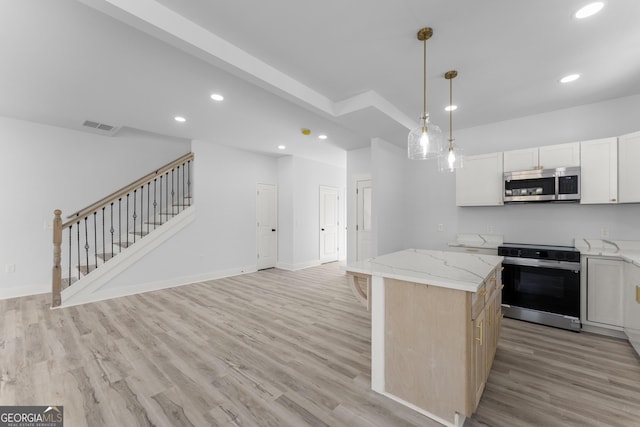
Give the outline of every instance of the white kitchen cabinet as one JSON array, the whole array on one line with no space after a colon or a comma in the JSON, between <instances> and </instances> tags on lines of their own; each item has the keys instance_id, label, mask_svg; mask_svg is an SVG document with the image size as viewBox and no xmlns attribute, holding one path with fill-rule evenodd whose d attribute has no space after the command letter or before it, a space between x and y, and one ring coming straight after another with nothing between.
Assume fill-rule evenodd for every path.
<instances>
[{"instance_id":1,"label":"white kitchen cabinet","mask_svg":"<svg viewBox=\"0 0 640 427\"><path fill-rule=\"evenodd\" d=\"M580 166L580 142L569 143L539 147L539 168L544 169L548 169Z\"/></svg>"},{"instance_id":2,"label":"white kitchen cabinet","mask_svg":"<svg viewBox=\"0 0 640 427\"><path fill-rule=\"evenodd\" d=\"M618 140L616 137L585 141L581 142L580 158L581 174L581 204L606 204L617 203L618 199Z\"/></svg>"},{"instance_id":3,"label":"white kitchen cabinet","mask_svg":"<svg viewBox=\"0 0 640 427\"><path fill-rule=\"evenodd\" d=\"M503 204L502 192L503 190L503 157L502 153L491 153L482 155L470 156L465 157L464 163L464 167L456 171L456 206L494 206Z\"/></svg>"},{"instance_id":4,"label":"white kitchen cabinet","mask_svg":"<svg viewBox=\"0 0 640 427\"><path fill-rule=\"evenodd\" d=\"M508 172L528 170L537 169L539 162L539 151L537 147L525 149L504 151L504 172Z\"/></svg>"},{"instance_id":5,"label":"white kitchen cabinet","mask_svg":"<svg viewBox=\"0 0 640 427\"><path fill-rule=\"evenodd\" d=\"M624 277L624 263L622 260L593 257L587 257L586 261L587 267L587 302L586 321L600 323L604 327L610 326L619 327L623 327L623 299Z\"/></svg>"},{"instance_id":6,"label":"white kitchen cabinet","mask_svg":"<svg viewBox=\"0 0 640 427\"><path fill-rule=\"evenodd\" d=\"M640 203L640 168L638 168L637 163L640 158L640 132L626 135L619 137L618 148L618 185L619 203Z\"/></svg>"},{"instance_id":7,"label":"white kitchen cabinet","mask_svg":"<svg viewBox=\"0 0 640 427\"><path fill-rule=\"evenodd\" d=\"M624 330L630 342L638 354L640 354L640 267L626 261L624 273L624 292L623 296L624 302L624 309L623 318Z\"/></svg>"},{"instance_id":8,"label":"white kitchen cabinet","mask_svg":"<svg viewBox=\"0 0 640 427\"><path fill-rule=\"evenodd\" d=\"M540 169L550 169L562 167L567 167L580 166L580 146L579 142L561 144L524 149L508 151L504 152L504 172Z\"/></svg>"}]
</instances>

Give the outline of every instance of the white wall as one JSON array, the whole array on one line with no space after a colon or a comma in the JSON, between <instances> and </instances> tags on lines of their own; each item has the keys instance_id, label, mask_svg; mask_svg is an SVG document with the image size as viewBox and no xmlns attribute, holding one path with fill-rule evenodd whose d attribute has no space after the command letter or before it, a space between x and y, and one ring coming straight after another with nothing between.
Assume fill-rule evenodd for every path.
<instances>
[{"instance_id":1,"label":"white wall","mask_svg":"<svg viewBox=\"0 0 640 427\"><path fill-rule=\"evenodd\" d=\"M279 211L280 219L285 218L292 219L288 224L282 223L281 228L286 227L283 231L285 239L292 238L292 248L279 248L278 267L289 269L298 269L320 264L319 246L320 238L319 196L320 186L327 186L337 188L340 194L344 193L346 185L346 169L298 157L291 157L290 160L281 160L279 164L279 175L282 180L280 185L287 190L292 189L291 195L280 194ZM343 226L339 227L338 242L341 258L346 257L346 239ZM344 196L339 202L339 217L342 226L345 222ZM292 212L286 212L291 206Z\"/></svg>"},{"instance_id":2,"label":"white wall","mask_svg":"<svg viewBox=\"0 0 640 427\"><path fill-rule=\"evenodd\" d=\"M63 217L82 208L153 170L189 152L189 141L161 137L124 129L114 137L109 137L28 122L0 116L0 157L2 164L0 171L0 180L3 184L2 196L3 202L0 211L0 298L51 291L52 249L52 232L50 228L54 209L62 209ZM6 265L15 265L15 273L5 273Z\"/></svg>"},{"instance_id":3,"label":"white wall","mask_svg":"<svg viewBox=\"0 0 640 427\"><path fill-rule=\"evenodd\" d=\"M406 228L405 218L407 214L405 206L405 191L406 187L405 170L407 161L407 151L378 138L373 138L371 145L372 187L372 218L373 240L372 255L378 255L397 251L405 248L404 235Z\"/></svg>"},{"instance_id":4,"label":"white wall","mask_svg":"<svg viewBox=\"0 0 640 427\"><path fill-rule=\"evenodd\" d=\"M278 230L277 234L278 238L278 262L282 264L291 265L294 261L294 183L295 179L294 172L294 156L285 156L278 158Z\"/></svg>"},{"instance_id":5,"label":"white wall","mask_svg":"<svg viewBox=\"0 0 640 427\"><path fill-rule=\"evenodd\" d=\"M347 261L350 262L357 260L356 242L357 236L356 230L357 218L357 197L356 192L358 180L364 180L371 179L371 147L362 148L362 149L347 151L347 188L346 192L347 206Z\"/></svg>"}]
</instances>

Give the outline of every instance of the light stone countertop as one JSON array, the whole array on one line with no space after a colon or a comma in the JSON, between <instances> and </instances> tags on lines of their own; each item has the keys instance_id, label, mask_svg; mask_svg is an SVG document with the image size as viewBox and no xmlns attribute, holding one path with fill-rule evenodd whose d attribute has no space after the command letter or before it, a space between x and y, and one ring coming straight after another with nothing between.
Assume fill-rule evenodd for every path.
<instances>
[{"instance_id":1,"label":"light stone countertop","mask_svg":"<svg viewBox=\"0 0 640 427\"><path fill-rule=\"evenodd\" d=\"M503 257L500 256L416 249L409 249L371 258L367 260L347 264L345 271L383 277L471 292L476 292L490 273L502 263Z\"/></svg>"},{"instance_id":2,"label":"light stone countertop","mask_svg":"<svg viewBox=\"0 0 640 427\"><path fill-rule=\"evenodd\" d=\"M479 234L458 234L455 241L448 243L448 247L462 247L466 248L489 249L496 249L503 244L503 236L499 235Z\"/></svg>"},{"instance_id":3,"label":"light stone countertop","mask_svg":"<svg viewBox=\"0 0 640 427\"><path fill-rule=\"evenodd\" d=\"M574 246L580 251L581 255L602 256L619 258L640 267L640 241L629 241L597 239L574 238Z\"/></svg>"}]
</instances>

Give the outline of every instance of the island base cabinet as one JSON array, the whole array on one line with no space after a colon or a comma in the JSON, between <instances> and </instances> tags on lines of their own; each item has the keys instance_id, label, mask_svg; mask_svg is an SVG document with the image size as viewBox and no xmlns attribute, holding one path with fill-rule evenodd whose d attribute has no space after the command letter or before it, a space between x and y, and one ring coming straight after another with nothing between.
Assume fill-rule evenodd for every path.
<instances>
[{"instance_id":1,"label":"island base cabinet","mask_svg":"<svg viewBox=\"0 0 640 427\"><path fill-rule=\"evenodd\" d=\"M496 270L486 280L477 293L384 278L384 392L424 410L434 418L453 424L474 412L482 395L495 353L500 325L501 309L500 286L496 286L500 270Z\"/></svg>"},{"instance_id":2,"label":"island base cabinet","mask_svg":"<svg viewBox=\"0 0 640 427\"><path fill-rule=\"evenodd\" d=\"M469 332L470 301L466 292L385 278L385 367L384 371L385 383L385 392L412 404L450 423L454 422L455 413L467 414L467 395L466 390L467 378L466 367L471 359L468 350Z\"/></svg>"}]
</instances>

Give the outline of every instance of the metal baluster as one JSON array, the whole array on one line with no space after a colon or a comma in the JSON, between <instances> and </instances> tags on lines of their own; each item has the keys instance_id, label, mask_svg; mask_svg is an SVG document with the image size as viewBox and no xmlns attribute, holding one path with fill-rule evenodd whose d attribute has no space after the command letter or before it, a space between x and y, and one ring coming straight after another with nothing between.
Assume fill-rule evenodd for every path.
<instances>
[{"instance_id":1,"label":"metal baluster","mask_svg":"<svg viewBox=\"0 0 640 427\"><path fill-rule=\"evenodd\" d=\"M88 217L84 217L85 238L85 243L84 247L85 251L86 267L87 275L89 271L89 251L88 236L87 221Z\"/></svg>"},{"instance_id":2,"label":"metal baluster","mask_svg":"<svg viewBox=\"0 0 640 427\"><path fill-rule=\"evenodd\" d=\"M182 195L181 202L183 206L183 209L186 204L185 195L184 189L185 191L185 168L183 163L182 168Z\"/></svg>"},{"instance_id":3,"label":"metal baluster","mask_svg":"<svg viewBox=\"0 0 640 427\"><path fill-rule=\"evenodd\" d=\"M81 222L79 220L77 223L77 250L78 256L77 261L78 265L78 280L82 279L81 278L80 267L80 262L81 258L80 253L80 226Z\"/></svg>"},{"instance_id":4,"label":"metal baluster","mask_svg":"<svg viewBox=\"0 0 640 427\"><path fill-rule=\"evenodd\" d=\"M153 214L154 222L154 230L156 229L157 223L157 215L156 208L157 204L156 200L157 180L158 179L154 179L154 195L153 210L154 216Z\"/></svg>"},{"instance_id":5,"label":"metal baluster","mask_svg":"<svg viewBox=\"0 0 640 427\"><path fill-rule=\"evenodd\" d=\"M172 215L175 215L175 203L174 199L175 193L175 187L174 183L175 179L175 169L174 167L171 171L171 191L172 211Z\"/></svg>"},{"instance_id":6,"label":"metal baluster","mask_svg":"<svg viewBox=\"0 0 640 427\"><path fill-rule=\"evenodd\" d=\"M191 203L191 196L192 198L190 186L191 184L191 161L190 159L187 163L188 172L187 173L187 190L188 204L190 207Z\"/></svg>"},{"instance_id":7,"label":"metal baluster","mask_svg":"<svg viewBox=\"0 0 640 427\"><path fill-rule=\"evenodd\" d=\"M129 222L128 218L129 210L129 201L130 193L127 194L126 207L126 216L125 214L126 220L126 247L130 246L129 245Z\"/></svg>"},{"instance_id":8,"label":"metal baluster","mask_svg":"<svg viewBox=\"0 0 640 427\"><path fill-rule=\"evenodd\" d=\"M110 205L110 213L111 211L110 220L110 224L111 244L111 258L113 258L114 254L114 241L113 236L114 232L113 223L113 201Z\"/></svg>"},{"instance_id":9,"label":"metal baluster","mask_svg":"<svg viewBox=\"0 0 640 427\"><path fill-rule=\"evenodd\" d=\"M140 211L140 225L141 223L140 231L141 239L144 235L143 233L144 231L144 186L145 185L141 186L140 203L141 210Z\"/></svg>"},{"instance_id":10,"label":"metal baluster","mask_svg":"<svg viewBox=\"0 0 640 427\"><path fill-rule=\"evenodd\" d=\"M176 180L177 185L176 196L176 200L178 214L181 211L183 202L182 201L182 196L180 193L180 166L177 167Z\"/></svg>"},{"instance_id":11,"label":"metal baluster","mask_svg":"<svg viewBox=\"0 0 640 427\"><path fill-rule=\"evenodd\" d=\"M133 193L133 243L137 242L136 241L136 222L137 216L136 207L137 209L136 202L136 198L137 188Z\"/></svg>"},{"instance_id":12,"label":"metal baluster","mask_svg":"<svg viewBox=\"0 0 640 427\"><path fill-rule=\"evenodd\" d=\"M169 200L168 202L169 196L169 191L168 193L169 185L169 172L166 172L165 189L165 211L168 219L169 212L170 214L169 207Z\"/></svg>"},{"instance_id":13,"label":"metal baluster","mask_svg":"<svg viewBox=\"0 0 640 427\"><path fill-rule=\"evenodd\" d=\"M149 224L150 218L149 220L150 206L151 206L150 201L150 183L147 183L147 235L149 232Z\"/></svg>"},{"instance_id":14,"label":"metal baluster","mask_svg":"<svg viewBox=\"0 0 640 427\"><path fill-rule=\"evenodd\" d=\"M122 198L119 198L118 203L119 204L118 208L119 216L118 221L119 241L119 252L123 251L122 250L122 238L121 231L122 233L121 218L121 206Z\"/></svg>"},{"instance_id":15,"label":"metal baluster","mask_svg":"<svg viewBox=\"0 0 640 427\"><path fill-rule=\"evenodd\" d=\"M71 285L72 273L72 232L73 224L71 224L69 228L69 255L68 260L69 264L68 285L68 286Z\"/></svg>"},{"instance_id":16,"label":"metal baluster","mask_svg":"<svg viewBox=\"0 0 640 427\"><path fill-rule=\"evenodd\" d=\"M160 225L164 224L163 223L162 204L162 194L163 194L162 190L163 176L160 176L160 190L159 188L160 201L159 205L160 209L159 215L160 221Z\"/></svg>"},{"instance_id":17,"label":"metal baluster","mask_svg":"<svg viewBox=\"0 0 640 427\"><path fill-rule=\"evenodd\" d=\"M105 211L106 207L103 207L102 210L102 239L103 253L102 251L103 257L106 257L105 240Z\"/></svg>"},{"instance_id":18,"label":"metal baluster","mask_svg":"<svg viewBox=\"0 0 640 427\"><path fill-rule=\"evenodd\" d=\"M96 268L98 267L97 246L97 211L93 213L94 225L94 257Z\"/></svg>"}]
</instances>

